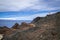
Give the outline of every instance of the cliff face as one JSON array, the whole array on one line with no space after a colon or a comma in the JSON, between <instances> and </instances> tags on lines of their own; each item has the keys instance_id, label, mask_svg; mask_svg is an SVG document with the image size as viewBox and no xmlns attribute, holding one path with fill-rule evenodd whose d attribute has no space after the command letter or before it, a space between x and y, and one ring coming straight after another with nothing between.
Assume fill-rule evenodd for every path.
<instances>
[{"instance_id":1,"label":"cliff face","mask_svg":"<svg viewBox=\"0 0 60 40\"><path fill-rule=\"evenodd\" d=\"M60 12L57 12L57 13L49 15L48 15L45 17L38 17L34 19L31 23L31 24L35 24L35 27L30 28L26 30L21 31L21 30L18 29L13 31L13 33L9 35L5 35L3 40L60 40L60 31L59 33L60 29ZM28 24L22 23L25 24L21 26L24 26L25 25L26 26ZM25 27L25 28L26 28L27 27Z\"/></svg>"}]
</instances>

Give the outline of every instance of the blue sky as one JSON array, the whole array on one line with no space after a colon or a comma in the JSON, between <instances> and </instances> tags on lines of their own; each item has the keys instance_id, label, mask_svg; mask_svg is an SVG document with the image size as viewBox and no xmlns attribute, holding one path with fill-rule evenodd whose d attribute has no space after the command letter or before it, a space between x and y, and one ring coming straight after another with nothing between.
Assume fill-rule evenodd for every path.
<instances>
[{"instance_id":1,"label":"blue sky","mask_svg":"<svg viewBox=\"0 0 60 40\"><path fill-rule=\"evenodd\" d=\"M47 15L48 14L50 13L48 12L53 13L58 12L59 11L60 13L60 7L59 3L60 5L60 0L0 0L0 19L7 20L31 20L38 16L42 17Z\"/></svg>"}]
</instances>

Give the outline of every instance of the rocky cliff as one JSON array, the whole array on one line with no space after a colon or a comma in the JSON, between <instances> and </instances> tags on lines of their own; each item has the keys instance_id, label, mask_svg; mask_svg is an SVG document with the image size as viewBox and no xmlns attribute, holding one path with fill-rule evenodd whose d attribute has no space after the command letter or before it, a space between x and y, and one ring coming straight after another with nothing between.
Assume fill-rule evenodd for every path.
<instances>
[{"instance_id":1,"label":"rocky cliff","mask_svg":"<svg viewBox=\"0 0 60 40\"><path fill-rule=\"evenodd\" d=\"M18 29L13 31L12 32L11 34L7 35L4 36L3 40L60 40L60 12L55 13L50 15L45 16L47 17L38 17L36 18L30 23L28 24L33 24L36 26L34 27L32 27L26 30L22 30ZM25 26L29 25L25 23L21 23L24 24L24 25L22 25L24 29L25 28L27 28L23 26L26 25Z\"/></svg>"}]
</instances>

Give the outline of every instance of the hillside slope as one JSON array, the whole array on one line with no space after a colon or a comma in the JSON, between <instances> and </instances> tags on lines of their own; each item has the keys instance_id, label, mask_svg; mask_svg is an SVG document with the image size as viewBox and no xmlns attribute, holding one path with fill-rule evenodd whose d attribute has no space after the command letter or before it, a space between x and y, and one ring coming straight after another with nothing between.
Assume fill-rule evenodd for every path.
<instances>
[{"instance_id":1,"label":"hillside slope","mask_svg":"<svg viewBox=\"0 0 60 40\"><path fill-rule=\"evenodd\" d=\"M32 23L36 25L36 27L31 28L27 30L20 31L19 29L13 31L13 33L9 35L5 35L3 39L4 40L60 40L60 31L59 33L60 29L60 12L58 12L54 14L48 15L45 17L38 17L31 22Z\"/></svg>"}]
</instances>

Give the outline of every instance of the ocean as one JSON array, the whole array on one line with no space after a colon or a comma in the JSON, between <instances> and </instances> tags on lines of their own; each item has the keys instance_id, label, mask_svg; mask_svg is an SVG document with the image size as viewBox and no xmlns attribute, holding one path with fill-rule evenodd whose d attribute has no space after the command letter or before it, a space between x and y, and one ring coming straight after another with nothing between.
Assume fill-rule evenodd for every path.
<instances>
[{"instance_id":1,"label":"ocean","mask_svg":"<svg viewBox=\"0 0 60 40\"><path fill-rule=\"evenodd\" d=\"M6 26L10 28L11 27L16 23L21 24L23 22L30 23L32 21L30 20L0 20L0 26Z\"/></svg>"}]
</instances>

